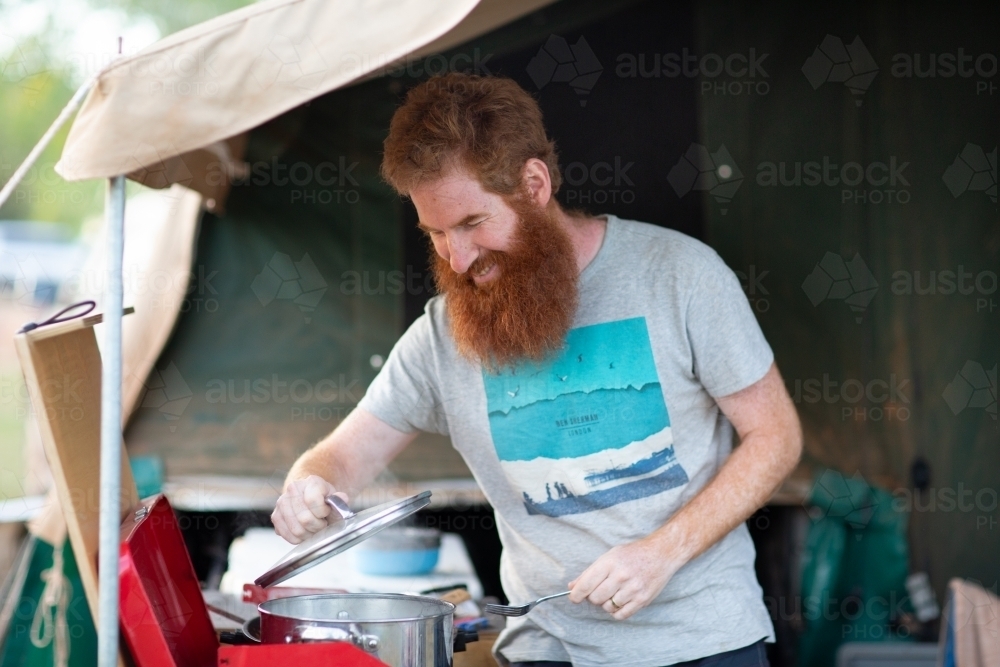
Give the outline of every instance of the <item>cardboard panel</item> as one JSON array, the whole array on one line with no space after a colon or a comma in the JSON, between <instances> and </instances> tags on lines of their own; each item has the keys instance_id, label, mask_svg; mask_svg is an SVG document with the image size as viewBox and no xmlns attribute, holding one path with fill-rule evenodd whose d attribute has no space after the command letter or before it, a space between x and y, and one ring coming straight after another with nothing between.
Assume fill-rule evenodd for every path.
<instances>
[{"instance_id":1,"label":"cardboard panel","mask_svg":"<svg viewBox=\"0 0 1000 667\"><path fill-rule=\"evenodd\" d=\"M46 326L15 337L15 343L38 424L45 452L53 474L53 479L91 612L97 619L98 593L97 560L99 534L101 361L92 324L99 318L87 317L61 324ZM121 501L122 515L138 501L136 487L131 474L126 453L122 446Z\"/></svg>"}]
</instances>

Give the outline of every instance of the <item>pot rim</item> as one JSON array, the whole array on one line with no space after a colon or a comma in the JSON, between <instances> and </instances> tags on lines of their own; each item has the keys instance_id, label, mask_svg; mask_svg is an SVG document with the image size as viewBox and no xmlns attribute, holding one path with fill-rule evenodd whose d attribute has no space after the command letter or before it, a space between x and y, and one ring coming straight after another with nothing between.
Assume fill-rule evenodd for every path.
<instances>
[{"instance_id":1,"label":"pot rim","mask_svg":"<svg viewBox=\"0 0 1000 667\"><path fill-rule=\"evenodd\" d=\"M262 643L260 632L261 628L261 617L260 615L247 619L241 628L244 635L254 642L258 644ZM254 626L256 626L256 634L253 633Z\"/></svg>"},{"instance_id":2,"label":"pot rim","mask_svg":"<svg viewBox=\"0 0 1000 667\"><path fill-rule=\"evenodd\" d=\"M456 608L454 604L434 597L419 595L376 593L342 593L338 594L317 594L279 598L258 603L258 611L262 625L265 618L280 619L329 624L349 624L353 623L368 624L374 623L381 624L387 623L416 622L437 619L446 616L453 616ZM387 598L393 600L419 600L441 606L442 610L437 614L417 617L362 620L349 618L345 619L313 618L271 611L264 606L273 603L287 603L294 600L321 599L346 599L368 598Z\"/></svg>"}]
</instances>

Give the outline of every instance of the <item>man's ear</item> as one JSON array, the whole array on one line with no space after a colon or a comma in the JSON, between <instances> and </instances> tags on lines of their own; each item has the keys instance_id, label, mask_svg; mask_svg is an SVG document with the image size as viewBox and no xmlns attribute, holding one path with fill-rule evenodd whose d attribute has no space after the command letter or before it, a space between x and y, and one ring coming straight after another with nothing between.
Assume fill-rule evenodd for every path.
<instances>
[{"instance_id":1,"label":"man's ear","mask_svg":"<svg viewBox=\"0 0 1000 667\"><path fill-rule=\"evenodd\" d=\"M538 205L543 207L547 206L552 196L552 186L547 164L538 158L530 158L526 162L522 172L522 181L527 188L532 200Z\"/></svg>"}]
</instances>

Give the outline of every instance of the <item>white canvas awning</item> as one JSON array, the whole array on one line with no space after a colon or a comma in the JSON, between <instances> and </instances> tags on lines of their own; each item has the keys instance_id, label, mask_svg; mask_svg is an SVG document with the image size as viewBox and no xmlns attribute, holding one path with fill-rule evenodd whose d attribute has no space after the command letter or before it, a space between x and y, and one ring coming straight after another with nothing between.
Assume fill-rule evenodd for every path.
<instances>
[{"instance_id":1,"label":"white canvas awning","mask_svg":"<svg viewBox=\"0 0 1000 667\"><path fill-rule=\"evenodd\" d=\"M449 49L553 1L546 0L266 0L171 35L134 55L115 62L104 70L85 101L71 129L55 171L69 181L129 174L156 188L190 181L205 159L224 160L241 147L239 135L314 98L378 72L409 57L420 57Z\"/></svg>"}]
</instances>

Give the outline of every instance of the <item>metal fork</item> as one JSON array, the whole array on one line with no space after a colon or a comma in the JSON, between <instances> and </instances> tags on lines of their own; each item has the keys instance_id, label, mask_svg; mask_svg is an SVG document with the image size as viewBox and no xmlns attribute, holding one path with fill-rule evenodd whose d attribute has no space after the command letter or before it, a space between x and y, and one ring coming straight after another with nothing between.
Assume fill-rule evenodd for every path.
<instances>
[{"instance_id":1,"label":"metal fork","mask_svg":"<svg viewBox=\"0 0 1000 667\"><path fill-rule=\"evenodd\" d=\"M540 603L552 599L569 595L570 591L567 591L556 594L542 597L530 603L521 605L509 605L487 604L485 608L486 613L512 617L523 616Z\"/></svg>"}]
</instances>

